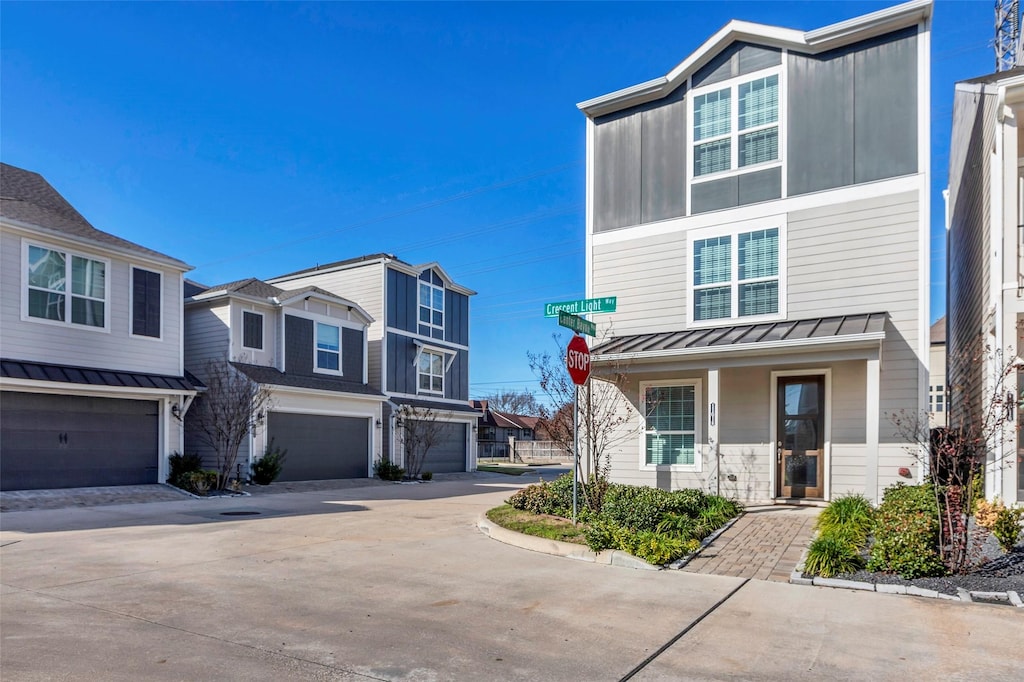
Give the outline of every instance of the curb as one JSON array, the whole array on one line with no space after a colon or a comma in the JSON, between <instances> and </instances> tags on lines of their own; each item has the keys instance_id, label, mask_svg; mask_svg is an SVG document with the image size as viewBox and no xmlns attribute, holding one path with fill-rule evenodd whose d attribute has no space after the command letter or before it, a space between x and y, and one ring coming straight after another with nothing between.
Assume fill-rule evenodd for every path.
<instances>
[{"instance_id":1,"label":"curb","mask_svg":"<svg viewBox=\"0 0 1024 682\"><path fill-rule=\"evenodd\" d=\"M477 521L477 526L481 532L499 542L531 551L593 563L643 570L662 570L662 567L652 565L627 553L617 550L606 550L596 553L585 546L527 535L506 529L495 524L481 514Z\"/></svg>"},{"instance_id":2,"label":"curb","mask_svg":"<svg viewBox=\"0 0 1024 682\"><path fill-rule=\"evenodd\" d=\"M999 592L969 591L958 587L958 595L951 595L928 589L898 584L873 583L816 577L808 578L803 576L808 550L806 547L796 567L792 572L789 579L789 584L867 591L871 591L882 594L904 595L970 603L980 600L987 602L996 601L1024 609L1024 602L1016 591Z\"/></svg>"}]
</instances>

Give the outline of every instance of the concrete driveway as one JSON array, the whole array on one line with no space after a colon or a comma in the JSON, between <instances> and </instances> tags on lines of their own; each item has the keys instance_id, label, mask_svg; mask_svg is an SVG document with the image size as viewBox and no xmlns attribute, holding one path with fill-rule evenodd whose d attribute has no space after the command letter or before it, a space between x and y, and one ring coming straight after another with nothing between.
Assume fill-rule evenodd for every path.
<instances>
[{"instance_id":1,"label":"concrete driveway","mask_svg":"<svg viewBox=\"0 0 1024 682\"><path fill-rule=\"evenodd\" d=\"M475 518L520 485L515 478L482 474L473 480L286 494L248 498L196 500L50 511L4 513L0 519L0 676L5 680L618 680L633 672L638 680L724 679L956 679L1019 680L1023 664L1013 643L1024 641L1024 614L1013 608L817 588L670 571L642 571L585 563L530 552L493 541L476 529Z\"/></svg>"}]
</instances>

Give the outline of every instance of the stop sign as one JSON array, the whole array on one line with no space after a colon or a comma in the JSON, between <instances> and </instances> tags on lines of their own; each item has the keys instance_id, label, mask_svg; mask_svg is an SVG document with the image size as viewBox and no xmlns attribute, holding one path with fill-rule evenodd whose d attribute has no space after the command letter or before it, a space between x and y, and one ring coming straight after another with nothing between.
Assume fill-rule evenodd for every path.
<instances>
[{"instance_id":1,"label":"stop sign","mask_svg":"<svg viewBox=\"0 0 1024 682\"><path fill-rule=\"evenodd\" d=\"M574 335L570 341L567 348L566 363L569 374L574 384L578 385L582 385L586 383L591 373L591 358L589 349L585 340L582 336Z\"/></svg>"}]
</instances>

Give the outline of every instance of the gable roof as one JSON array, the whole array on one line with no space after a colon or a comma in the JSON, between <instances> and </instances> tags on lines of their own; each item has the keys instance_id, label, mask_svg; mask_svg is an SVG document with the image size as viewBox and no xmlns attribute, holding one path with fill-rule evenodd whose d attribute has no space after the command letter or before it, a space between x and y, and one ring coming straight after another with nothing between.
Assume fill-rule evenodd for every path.
<instances>
[{"instance_id":1,"label":"gable roof","mask_svg":"<svg viewBox=\"0 0 1024 682\"><path fill-rule=\"evenodd\" d=\"M186 279L185 296L192 303L230 296L242 296L263 301L270 305L279 306L298 298L314 296L332 303L346 306L364 318L366 324L374 323L374 318L355 302L315 286L308 286L290 290L283 289L256 278L248 278L210 287L206 287Z\"/></svg>"},{"instance_id":2,"label":"gable roof","mask_svg":"<svg viewBox=\"0 0 1024 682\"><path fill-rule=\"evenodd\" d=\"M316 266L270 278L268 282L279 283L309 275L334 271L371 263L379 263L385 266L390 266L407 274L418 277L421 273L429 269L436 270L448 287L465 295L474 296L477 292L456 283L436 261L418 265L411 264L398 258L394 254L382 253L376 253Z\"/></svg>"},{"instance_id":3,"label":"gable roof","mask_svg":"<svg viewBox=\"0 0 1024 682\"><path fill-rule=\"evenodd\" d=\"M0 216L15 224L34 227L42 231L107 248L153 258L185 271L193 268L182 261L95 228L51 185L40 174L0 162Z\"/></svg>"},{"instance_id":4,"label":"gable roof","mask_svg":"<svg viewBox=\"0 0 1024 682\"><path fill-rule=\"evenodd\" d=\"M744 41L759 45L791 49L805 53L815 54L871 38L914 25L931 17L933 0L911 0L911 1L811 31L802 31L735 20L729 22L666 75L579 103L577 107L592 118L664 98L685 82L687 78L736 41Z\"/></svg>"}]
</instances>

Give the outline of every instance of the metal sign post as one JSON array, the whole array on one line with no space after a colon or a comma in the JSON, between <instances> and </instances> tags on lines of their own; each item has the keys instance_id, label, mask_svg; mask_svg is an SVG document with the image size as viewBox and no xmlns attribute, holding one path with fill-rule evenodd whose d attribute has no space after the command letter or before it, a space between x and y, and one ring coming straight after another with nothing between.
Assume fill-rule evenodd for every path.
<instances>
[{"instance_id":1,"label":"metal sign post","mask_svg":"<svg viewBox=\"0 0 1024 682\"><path fill-rule=\"evenodd\" d=\"M574 440L574 445L573 452L574 456L573 467L573 501L572 520L573 524L577 524L578 506L578 492L577 494L578 482L579 446L579 419L578 414L579 392L579 385L575 385L573 412Z\"/></svg>"}]
</instances>

